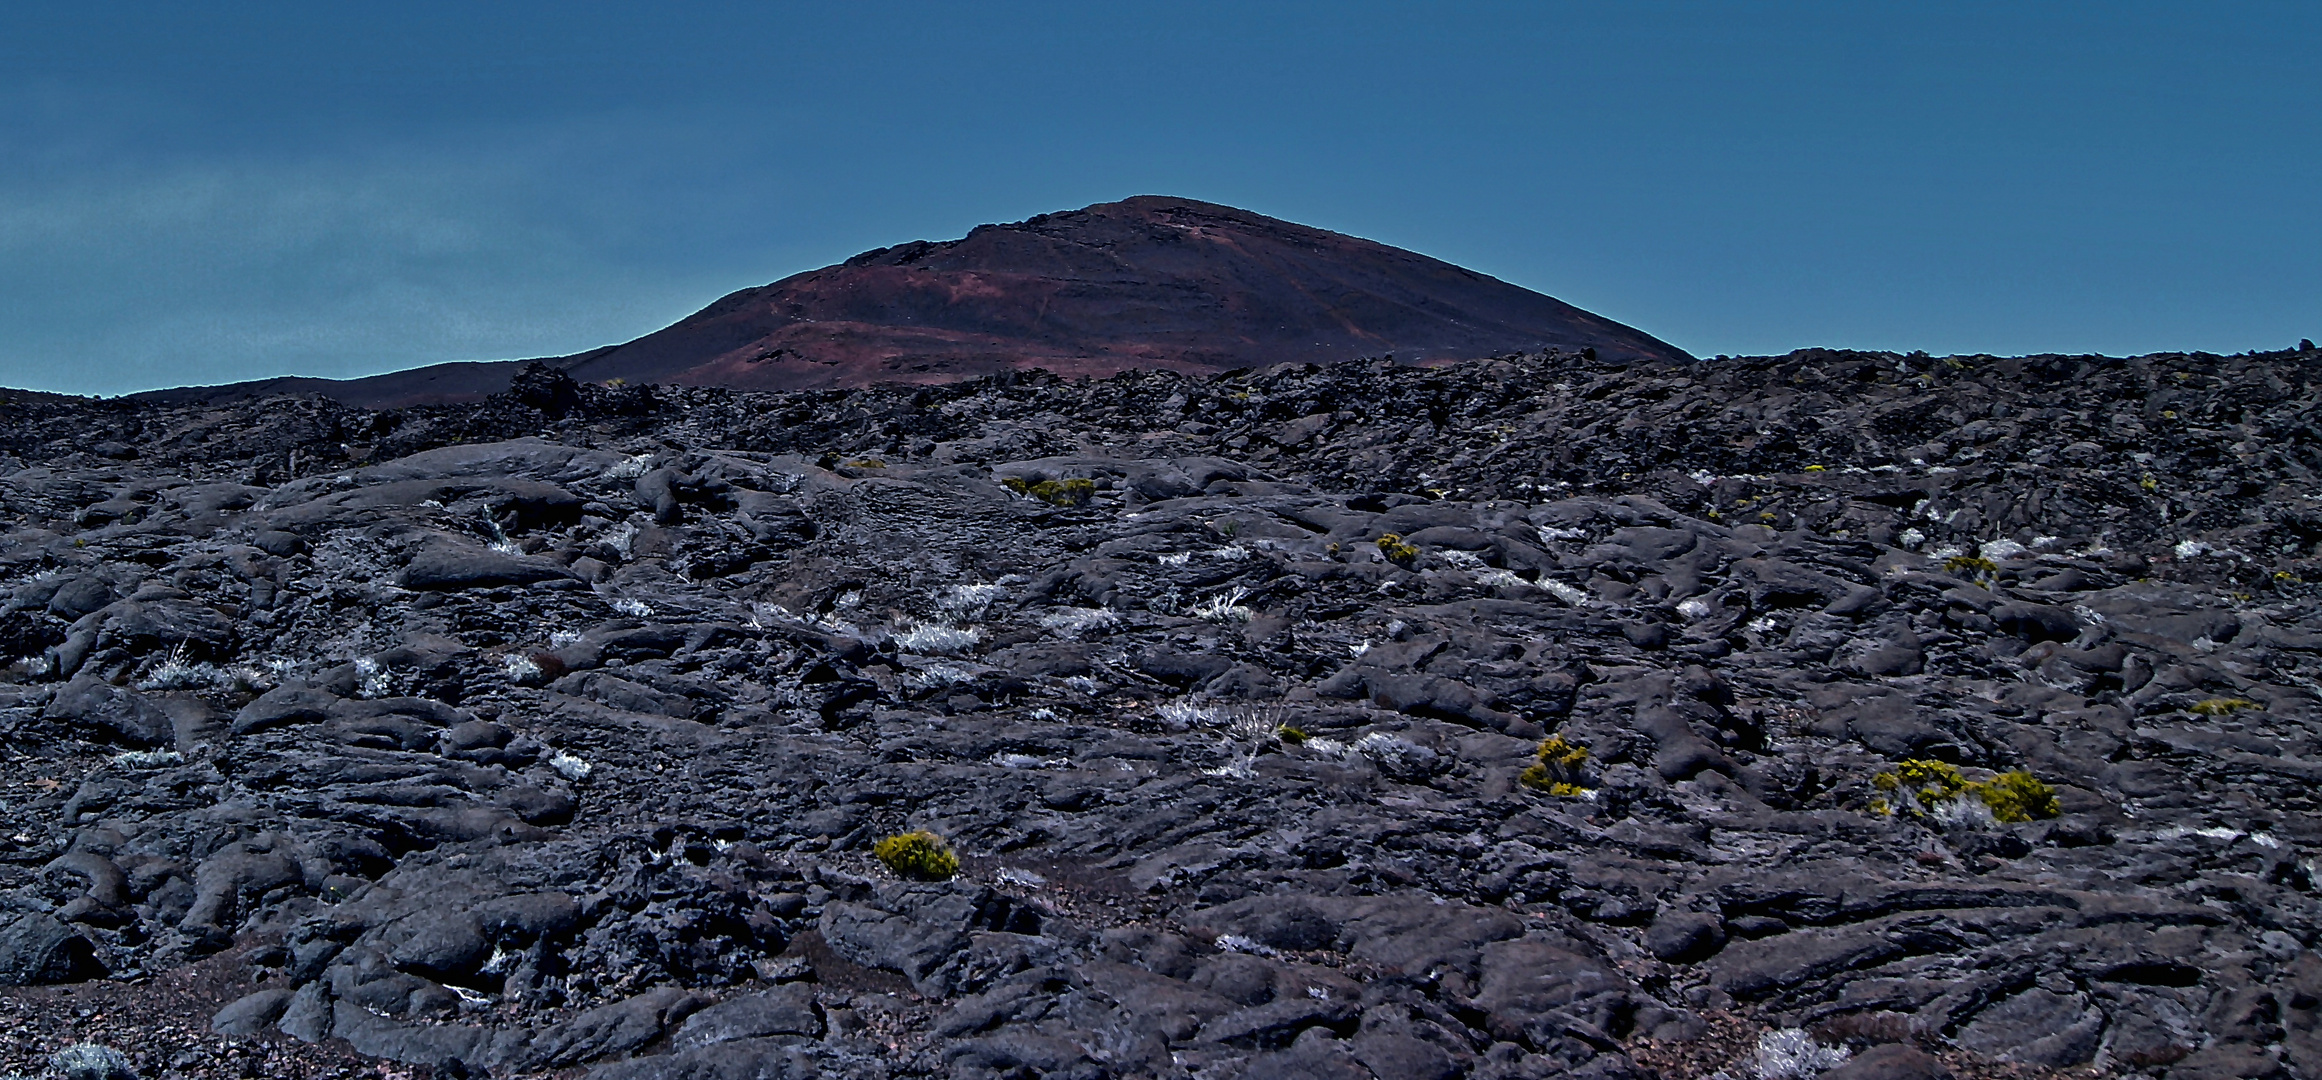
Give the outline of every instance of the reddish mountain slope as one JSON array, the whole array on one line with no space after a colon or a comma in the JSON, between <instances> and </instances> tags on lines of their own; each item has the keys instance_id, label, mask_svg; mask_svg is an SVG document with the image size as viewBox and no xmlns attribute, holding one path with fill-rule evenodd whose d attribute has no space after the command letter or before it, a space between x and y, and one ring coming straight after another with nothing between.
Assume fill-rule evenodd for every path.
<instances>
[{"instance_id":1,"label":"reddish mountain slope","mask_svg":"<svg viewBox=\"0 0 2322 1080\"><path fill-rule=\"evenodd\" d=\"M633 341L551 361L581 380L668 383L768 390L951 380L1033 366L1073 375L1103 375L1134 367L1211 371L1292 361L1331 362L1392 353L1406 360L1454 360L1555 347L1614 360L1689 359L1684 352L1639 331L1540 294L1413 252L1214 204L1160 196L1141 196L1009 224L981 226L955 242L910 242L727 296L676 324ZM340 383L298 379L158 392L153 397L181 400L311 391L369 407L465 399L504 389L513 364L441 365Z\"/></svg>"},{"instance_id":2,"label":"reddish mountain slope","mask_svg":"<svg viewBox=\"0 0 2322 1080\"><path fill-rule=\"evenodd\" d=\"M1337 361L1392 352L1407 358L1461 359L1550 346L1593 348L1609 359L1686 358L1682 351L1635 330L1545 296L1441 261L1373 242L1194 200L1145 196L978 229L959 241L903 244L735 294L660 332L565 364L575 377L771 389L947 380L1034 365L1069 374L1104 374L1130 368L1217 370L1290 361Z\"/></svg>"}]
</instances>

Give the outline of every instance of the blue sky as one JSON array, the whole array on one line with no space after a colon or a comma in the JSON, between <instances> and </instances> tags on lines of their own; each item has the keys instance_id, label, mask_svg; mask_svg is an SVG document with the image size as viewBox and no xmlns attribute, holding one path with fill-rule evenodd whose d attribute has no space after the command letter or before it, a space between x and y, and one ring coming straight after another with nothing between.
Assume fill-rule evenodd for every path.
<instances>
[{"instance_id":1,"label":"blue sky","mask_svg":"<svg viewBox=\"0 0 2322 1080\"><path fill-rule=\"evenodd\" d=\"M1147 192L1202 198L1379 240L1457 262L1628 322L1703 356L1825 346L2003 353L2281 348L2322 331L2322 6L2311 3L1631 3L779 4L9 5L0 9L0 385L101 394L294 373L342 377L442 361L563 354L655 330L725 294L880 246Z\"/></svg>"}]
</instances>

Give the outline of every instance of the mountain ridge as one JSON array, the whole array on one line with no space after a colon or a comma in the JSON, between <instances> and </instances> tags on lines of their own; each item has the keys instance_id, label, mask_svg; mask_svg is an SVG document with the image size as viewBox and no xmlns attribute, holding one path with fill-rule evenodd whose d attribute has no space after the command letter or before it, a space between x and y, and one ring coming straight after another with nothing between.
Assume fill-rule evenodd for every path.
<instances>
[{"instance_id":1,"label":"mountain ridge","mask_svg":"<svg viewBox=\"0 0 2322 1080\"><path fill-rule=\"evenodd\" d=\"M1690 361L1689 354L1643 332L1536 292L1422 254L1213 203L1166 196L1137 196L1008 223L981 225L956 240L910 242L866 251L840 263L727 294L685 319L631 341L545 360L580 380L780 390L949 381L1034 367L1070 376L1101 376L1134 369L1213 372L1285 362L1336 362L1390 354L1430 363L1554 349L1624 360ZM151 392L139 397L164 402L228 399L279 392L311 392L370 407L473 400L502 389L522 360L435 365L346 381L294 378Z\"/></svg>"}]
</instances>

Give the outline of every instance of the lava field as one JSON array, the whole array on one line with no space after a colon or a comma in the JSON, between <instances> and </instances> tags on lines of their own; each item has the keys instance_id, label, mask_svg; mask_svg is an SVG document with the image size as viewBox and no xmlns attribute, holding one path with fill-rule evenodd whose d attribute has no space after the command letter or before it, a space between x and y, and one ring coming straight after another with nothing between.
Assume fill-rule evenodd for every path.
<instances>
[{"instance_id":1,"label":"lava field","mask_svg":"<svg viewBox=\"0 0 2322 1080\"><path fill-rule=\"evenodd\" d=\"M113 1046L140 1076L522 1076L673 1080L818 1077L1931 1080L1948 1076L2321 1077L2322 684L2322 353L1995 358L1812 351L1780 357L1621 364L1556 351L1429 367L1374 361L1074 380L1033 371L952 384L770 393L582 383L538 365L483 403L368 411L313 397L196 405L6 394L0 421L0 1070L34 1074L71 1043Z\"/></svg>"}]
</instances>

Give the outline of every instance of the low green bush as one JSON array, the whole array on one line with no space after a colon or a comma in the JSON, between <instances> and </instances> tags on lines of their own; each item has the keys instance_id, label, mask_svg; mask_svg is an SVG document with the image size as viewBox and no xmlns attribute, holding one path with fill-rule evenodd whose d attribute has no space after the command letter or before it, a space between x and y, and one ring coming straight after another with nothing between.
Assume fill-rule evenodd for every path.
<instances>
[{"instance_id":1,"label":"low green bush","mask_svg":"<svg viewBox=\"0 0 2322 1080\"><path fill-rule=\"evenodd\" d=\"M1076 507L1086 504L1094 495L1096 488L1094 480L1087 478L1070 478L1062 480L1045 480L1030 482L1018 477L1010 477L1003 480L1003 486L1014 493L1064 507Z\"/></svg>"},{"instance_id":2,"label":"low green bush","mask_svg":"<svg viewBox=\"0 0 2322 1080\"><path fill-rule=\"evenodd\" d=\"M1999 568L1993 560L1979 556L1957 555L1945 559L1944 566L1946 571L1953 574L1972 574L1982 576L1996 574Z\"/></svg>"},{"instance_id":3,"label":"low green bush","mask_svg":"<svg viewBox=\"0 0 2322 1080\"><path fill-rule=\"evenodd\" d=\"M1407 568L1413 565L1422 552L1417 546L1407 542L1400 534L1388 533L1378 538L1375 543L1380 552L1388 561Z\"/></svg>"},{"instance_id":4,"label":"low green bush","mask_svg":"<svg viewBox=\"0 0 2322 1080\"><path fill-rule=\"evenodd\" d=\"M2000 774L1991 780L1971 787L1974 793L1990 807L1995 818L2002 822L2017 822L2056 817L2060 812L2060 802L2053 788L2025 771L2017 770Z\"/></svg>"},{"instance_id":5,"label":"low green bush","mask_svg":"<svg viewBox=\"0 0 2322 1080\"><path fill-rule=\"evenodd\" d=\"M2224 716L2238 711L2261 708L2257 702L2242 698L2210 698L2197 702L2190 707L2189 711L2199 715L2210 716Z\"/></svg>"},{"instance_id":6,"label":"low green bush","mask_svg":"<svg viewBox=\"0 0 2322 1080\"><path fill-rule=\"evenodd\" d=\"M1590 790L1584 782L1587 762L1591 754L1586 748L1566 741L1561 734L1554 734L1543 740L1536 749L1536 761L1519 775L1519 782L1528 787L1561 797L1579 797Z\"/></svg>"},{"instance_id":7,"label":"low green bush","mask_svg":"<svg viewBox=\"0 0 2322 1080\"><path fill-rule=\"evenodd\" d=\"M1957 767L1937 760L1911 759L1900 762L1894 770L1874 774L1872 785L1886 795L1872 804L1875 811L1891 814L1899 811L1926 818L1937 818L1960 799L1975 798L1990 810L1993 819L2004 824L2058 816L2061 806L2053 788L2024 770L2003 772L1986 781L1968 781Z\"/></svg>"},{"instance_id":8,"label":"low green bush","mask_svg":"<svg viewBox=\"0 0 2322 1080\"><path fill-rule=\"evenodd\" d=\"M947 880L959 873L960 861L944 840L932 832L920 830L886 837L877 842L872 849L874 856L899 876L910 879L933 881Z\"/></svg>"}]
</instances>

